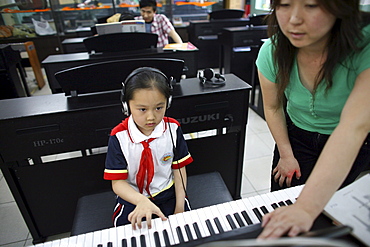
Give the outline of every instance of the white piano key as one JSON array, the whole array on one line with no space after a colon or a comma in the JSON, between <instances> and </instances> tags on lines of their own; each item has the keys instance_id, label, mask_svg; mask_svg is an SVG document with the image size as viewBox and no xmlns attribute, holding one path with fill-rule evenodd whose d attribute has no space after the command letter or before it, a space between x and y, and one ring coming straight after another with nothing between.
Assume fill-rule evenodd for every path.
<instances>
[{"instance_id":1,"label":"white piano key","mask_svg":"<svg viewBox=\"0 0 370 247\"><path fill-rule=\"evenodd\" d=\"M215 208L218 210L216 211L212 211L213 215L218 218L224 231L226 232L231 230L231 228L226 218L227 213L228 214L224 207L223 203L221 204L211 206L211 208Z\"/></svg>"},{"instance_id":2,"label":"white piano key","mask_svg":"<svg viewBox=\"0 0 370 247\"><path fill-rule=\"evenodd\" d=\"M83 247L85 242L85 238L86 234L81 234L77 236L76 246L77 245L79 247Z\"/></svg>"},{"instance_id":3,"label":"white piano key","mask_svg":"<svg viewBox=\"0 0 370 247\"><path fill-rule=\"evenodd\" d=\"M253 223L255 224L260 223L260 222L253 211L252 210L254 207L255 206L251 204L250 198L251 197L242 199L242 201L245 205L246 211L250 217Z\"/></svg>"},{"instance_id":4,"label":"white piano key","mask_svg":"<svg viewBox=\"0 0 370 247\"><path fill-rule=\"evenodd\" d=\"M201 223L203 228L204 228L207 235L207 236L211 236L211 233L206 223L207 217L205 213L204 212L204 208L200 208L196 210L196 212L198 215L200 221L200 225Z\"/></svg>"},{"instance_id":5,"label":"white piano key","mask_svg":"<svg viewBox=\"0 0 370 247\"><path fill-rule=\"evenodd\" d=\"M200 217L199 216L197 212L197 210L191 210L189 212L194 220L193 224L194 223L196 222L198 226L200 232L203 238L206 237L210 236L210 233L208 229L205 224L205 222L202 222Z\"/></svg>"},{"instance_id":6,"label":"white piano key","mask_svg":"<svg viewBox=\"0 0 370 247\"><path fill-rule=\"evenodd\" d=\"M194 240L198 238L196 234L195 230L193 226L194 221L195 222L193 218L192 217L192 213L191 215L190 211L186 211L178 215L182 216L182 217L184 221L184 226L187 225L189 226L191 233L192 236Z\"/></svg>"},{"instance_id":7,"label":"white piano key","mask_svg":"<svg viewBox=\"0 0 370 247\"><path fill-rule=\"evenodd\" d=\"M142 228L140 230L139 242L140 240L141 242L140 237L142 235L144 235L146 244L147 247L151 247L153 245L151 244L152 242L154 247L154 238L152 239L149 233L149 229L146 221L145 221L143 222L142 223Z\"/></svg>"},{"instance_id":8,"label":"white piano key","mask_svg":"<svg viewBox=\"0 0 370 247\"><path fill-rule=\"evenodd\" d=\"M171 215L167 218L169 218L169 222L172 230L173 236L174 234L174 239L176 244L180 243L180 239L178 234L176 228L180 226L178 222L177 219L176 215ZM181 226L180 228L183 234L182 234L184 238L184 239L186 242L187 241L187 237L186 236L186 240L185 239L184 233L183 229L181 229Z\"/></svg>"},{"instance_id":9,"label":"white piano key","mask_svg":"<svg viewBox=\"0 0 370 247\"><path fill-rule=\"evenodd\" d=\"M89 247L93 246L93 240L94 232L90 232L86 234L85 233L85 238L84 247Z\"/></svg>"},{"instance_id":10,"label":"white piano key","mask_svg":"<svg viewBox=\"0 0 370 247\"><path fill-rule=\"evenodd\" d=\"M59 239L57 240L53 240L51 243L51 247L59 247L60 245L61 240Z\"/></svg>"},{"instance_id":11,"label":"white piano key","mask_svg":"<svg viewBox=\"0 0 370 247\"><path fill-rule=\"evenodd\" d=\"M241 212L245 211L247 215L252 222L253 223L252 217L250 212L249 211L246 207L246 206L243 201L243 199L239 199L241 200L237 200L236 202L238 205L241 211ZM251 225L249 224L248 224L243 215L243 218L247 224L247 225Z\"/></svg>"},{"instance_id":12,"label":"white piano key","mask_svg":"<svg viewBox=\"0 0 370 247\"><path fill-rule=\"evenodd\" d=\"M68 247L69 243L69 239L67 238L62 238L64 239L60 239L60 242L58 246L61 247Z\"/></svg>"},{"instance_id":13,"label":"white piano key","mask_svg":"<svg viewBox=\"0 0 370 247\"><path fill-rule=\"evenodd\" d=\"M171 229L170 220L168 219L164 221L160 221L162 222L163 230L166 230L167 231L170 243L172 245L176 244L175 238L174 236L174 232L172 228Z\"/></svg>"},{"instance_id":14,"label":"white piano key","mask_svg":"<svg viewBox=\"0 0 370 247\"><path fill-rule=\"evenodd\" d=\"M212 209L209 207L204 207L206 208L201 208L201 209L206 217L210 222L215 233L215 234L219 234L219 231L214 221L214 216L212 214Z\"/></svg>"},{"instance_id":15,"label":"white piano key","mask_svg":"<svg viewBox=\"0 0 370 247\"><path fill-rule=\"evenodd\" d=\"M43 243L39 244L42 245L44 247L52 247L52 242L50 241L48 242ZM38 244L37 246L39 246Z\"/></svg>"},{"instance_id":16,"label":"white piano key","mask_svg":"<svg viewBox=\"0 0 370 247\"><path fill-rule=\"evenodd\" d=\"M234 213L238 213L244 225L245 226L249 225L248 224L244 218L241 213L244 209L240 208L238 203L236 201L232 201L229 203L232 208L234 212ZM238 226L238 228L240 227L237 221ZM234 220L236 221L238 220Z\"/></svg>"},{"instance_id":17,"label":"white piano key","mask_svg":"<svg viewBox=\"0 0 370 247\"><path fill-rule=\"evenodd\" d=\"M72 236L68 238L68 246L71 247L77 247L77 236Z\"/></svg>"},{"instance_id":18,"label":"white piano key","mask_svg":"<svg viewBox=\"0 0 370 247\"><path fill-rule=\"evenodd\" d=\"M93 245L91 246L96 247L100 244L103 244L101 240L101 231L97 231L93 232Z\"/></svg>"},{"instance_id":19,"label":"white piano key","mask_svg":"<svg viewBox=\"0 0 370 247\"><path fill-rule=\"evenodd\" d=\"M110 233L111 229L109 228L110 229L105 229L101 231L101 243L103 246L103 247L107 246L108 242L112 242L110 240L111 238Z\"/></svg>"},{"instance_id":20,"label":"white piano key","mask_svg":"<svg viewBox=\"0 0 370 247\"><path fill-rule=\"evenodd\" d=\"M131 247L131 239L133 235L132 229L132 225L130 224L125 224L127 225L123 225L124 235L124 240L125 238L127 242L127 246L130 246ZM123 239L119 240L122 241L122 240Z\"/></svg>"},{"instance_id":21,"label":"white piano key","mask_svg":"<svg viewBox=\"0 0 370 247\"><path fill-rule=\"evenodd\" d=\"M117 246L121 247L122 243L122 239L125 239L126 238L125 227L123 224L122 226L114 227L112 227L116 229L116 234L117 244L118 244Z\"/></svg>"},{"instance_id":22,"label":"white piano key","mask_svg":"<svg viewBox=\"0 0 370 247\"><path fill-rule=\"evenodd\" d=\"M120 245L118 245L117 234L117 228L115 227L111 227L113 228L109 228L109 237L108 242L112 242L113 247L116 247Z\"/></svg>"},{"instance_id":23,"label":"white piano key","mask_svg":"<svg viewBox=\"0 0 370 247\"><path fill-rule=\"evenodd\" d=\"M263 201L264 205L268 211L269 212L275 211L274 210L272 206L271 207L272 202L269 196L267 195L269 194L264 194L262 195L261 196L261 200Z\"/></svg>"},{"instance_id":24,"label":"white piano key","mask_svg":"<svg viewBox=\"0 0 370 247\"><path fill-rule=\"evenodd\" d=\"M154 232L158 232L158 234L161 246L165 246L165 243L164 238L162 232L163 232L163 228L162 219L160 218L156 218L152 220L152 227L153 228L149 229L149 233L153 235L151 236L154 236Z\"/></svg>"}]
</instances>

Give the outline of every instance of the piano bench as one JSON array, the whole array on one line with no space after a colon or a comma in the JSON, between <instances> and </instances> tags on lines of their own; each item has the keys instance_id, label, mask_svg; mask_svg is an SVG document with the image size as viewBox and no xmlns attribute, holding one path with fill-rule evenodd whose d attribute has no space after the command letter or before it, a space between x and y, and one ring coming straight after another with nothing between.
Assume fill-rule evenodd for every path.
<instances>
[{"instance_id":1,"label":"piano bench","mask_svg":"<svg viewBox=\"0 0 370 247\"><path fill-rule=\"evenodd\" d=\"M82 234L95 231L113 227L112 216L113 211L116 201L115 195L112 190L104 192L83 196L78 200L75 215L71 232L71 236ZM192 209L195 209L232 201L233 199L221 176L217 171L208 173L190 176L188 177L187 188L187 192L190 203Z\"/></svg>"}]
</instances>

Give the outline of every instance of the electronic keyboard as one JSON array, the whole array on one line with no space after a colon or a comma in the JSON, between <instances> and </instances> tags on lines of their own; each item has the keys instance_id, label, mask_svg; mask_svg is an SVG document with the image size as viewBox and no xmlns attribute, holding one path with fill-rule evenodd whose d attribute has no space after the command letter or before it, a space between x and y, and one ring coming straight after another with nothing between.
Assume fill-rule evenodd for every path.
<instances>
[{"instance_id":1,"label":"electronic keyboard","mask_svg":"<svg viewBox=\"0 0 370 247\"><path fill-rule=\"evenodd\" d=\"M219 204L193 210L169 216L167 220L163 221L160 218L152 219L152 228L148 229L146 222L142 222L142 228L134 230L130 224L92 232L88 233L56 240L35 245L37 247L111 247L149 247L172 246L197 246L209 242L221 240L256 238L262 230L261 223L263 215L279 207L293 204L303 188L303 185L293 187L260 195Z\"/></svg>"}]
</instances>

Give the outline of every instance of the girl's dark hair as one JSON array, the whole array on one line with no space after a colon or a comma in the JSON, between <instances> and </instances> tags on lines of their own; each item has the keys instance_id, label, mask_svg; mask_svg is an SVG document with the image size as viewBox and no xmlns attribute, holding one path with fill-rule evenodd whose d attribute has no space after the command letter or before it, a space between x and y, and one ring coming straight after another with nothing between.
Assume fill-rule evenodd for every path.
<instances>
[{"instance_id":1,"label":"girl's dark hair","mask_svg":"<svg viewBox=\"0 0 370 247\"><path fill-rule=\"evenodd\" d=\"M317 0L318 4L324 9L335 16L337 18L330 35L327 46L327 58L317 76L315 82L314 90L316 90L321 81L325 81L327 90L333 85L333 72L337 64L343 62L346 57L361 49L357 45L357 41L362 38L361 27L361 13L359 7L359 0ZM284 100L284 91L288 84L290 79L290 74L297 50L284 35L278 25L276 14L276 9L280 4L280 0L271 0L271 13L267 16L268 32L268 36L270 37L275 49L273 56L274 62L277 66L277 76L276 81L278 84L278 98L282 104Z\"/></svg>"},{"instance_id":2,"label":"girl's dark hair","mask_svg":"<svg viewBox=\"0 0 370 247\"><path fill-rule=\"evenodd\" d=\"M156 12L157 8L157 4L156 0L141 0L139 3L139 5L140 9L146 7L152 7L154 12Z\"/></svg>"},{"instance_id":3,"label":"girl's dark hair","mask_svg":"<svg viewBox=\"0 0 370 247\"><path fill-rule=\"evenodd\" d=\"M154 68L147 67L143 67L133 71L129 76L125 83L125 101L128 102L132 99L135 91L141 89L156 89L166 97L167 101L171 96L171 92L168 79L162 72Z\"/></svg>"}]
</instances>

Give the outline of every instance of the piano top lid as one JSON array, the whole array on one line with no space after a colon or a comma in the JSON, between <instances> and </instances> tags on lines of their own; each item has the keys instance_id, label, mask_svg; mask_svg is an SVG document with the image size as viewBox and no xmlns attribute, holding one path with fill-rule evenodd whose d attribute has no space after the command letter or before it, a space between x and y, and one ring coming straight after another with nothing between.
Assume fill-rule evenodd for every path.
<instances>
[{"instance_id":1,"label":"piano top lid","mask_svg":"<svg viewBox=\"0 0 370 247\"><path fill-rule=\"evenodd\" d=\"M77 97L66 97L63 93L30 97L25 97L0 100L0 120L6 120L27 117L67 112L106 107L120 107L120 90L116 90L114 91L88 94ZM238 90L250 90L252 87L247 83L238 77L232 74L226 74L225 77L226 81L225 86L219 87L203 87L198 78L184 79L174 85L173 97L175 101L179 97L189 97L197 95L203 95L215 93L225 93Z\"/></svg>"}]
</instances>

